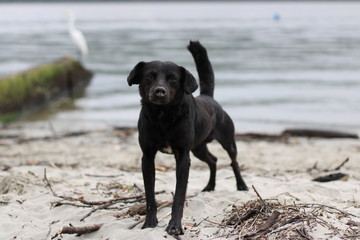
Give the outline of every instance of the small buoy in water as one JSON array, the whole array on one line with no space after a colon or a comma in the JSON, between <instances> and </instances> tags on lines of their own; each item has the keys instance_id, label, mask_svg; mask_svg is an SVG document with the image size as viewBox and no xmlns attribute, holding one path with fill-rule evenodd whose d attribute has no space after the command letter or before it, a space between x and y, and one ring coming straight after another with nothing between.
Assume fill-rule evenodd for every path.
<instances>
[{"instance_id":1,"label":"small buoy in water","mask_svg":"<svg viewBox=\"0 0 360 240\"><path fill-rule=\"evenodd\" d=\"M276 13L273 14L273 20L275 21L279 21L281 18L280 14L276 12Z\"/></svg>"}]
</instances>

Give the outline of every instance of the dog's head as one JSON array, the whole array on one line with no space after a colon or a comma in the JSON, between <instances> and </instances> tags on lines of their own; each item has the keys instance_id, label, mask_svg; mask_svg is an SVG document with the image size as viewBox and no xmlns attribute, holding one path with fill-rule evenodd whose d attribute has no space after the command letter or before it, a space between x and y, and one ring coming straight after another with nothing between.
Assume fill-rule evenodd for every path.
<instances>
[{"instance_id":1,"label":"dog's head","mask_svg":"<svg viewBox=\"0 0 360 240\"><path fill-rule=\"evenodd\" d=\"M191 94L196 90L198 86L195 79L192 74L183 67L176 65L175 63L169 62L151 61L153 62L139 62L130 73L127 79L129 86L135 84L139 84L139 89L141 97L146 101L159 105L163 105L171 103L174 99L178 99L184 94Z\"/></svg>"}]
</instances>

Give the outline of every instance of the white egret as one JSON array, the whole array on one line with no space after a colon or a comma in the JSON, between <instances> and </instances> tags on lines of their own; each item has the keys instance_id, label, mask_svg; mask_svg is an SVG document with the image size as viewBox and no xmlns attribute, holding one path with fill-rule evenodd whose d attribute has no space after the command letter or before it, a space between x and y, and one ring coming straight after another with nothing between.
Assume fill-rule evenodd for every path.
<instances>
[{"instance_id":1,"label":"white egret","mask_svg":"<svg viewBox=\"0 0 360 240\"><path fill-rule=\"evenodd\" d=\"M76 17L74 13L70 11L69 10L66 14L68 18L68 28L69 34L77 48L80 52L81 56L87 56L89 53L89 51L87 43L85 38L83 34L80 30L76 29L75 26Z\"/></svg>"}]
</instances>

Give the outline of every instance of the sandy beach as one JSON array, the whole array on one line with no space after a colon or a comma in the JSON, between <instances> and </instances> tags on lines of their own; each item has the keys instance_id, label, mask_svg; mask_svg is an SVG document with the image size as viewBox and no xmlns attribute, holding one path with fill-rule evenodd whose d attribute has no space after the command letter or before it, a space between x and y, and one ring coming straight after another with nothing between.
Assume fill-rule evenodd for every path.
<instances>
[{"instance_id":1,"label":"sandy beach","mask_svg":"<svg viewBox=\"0 0 360 240\"><path fill-rule=\"evenodd\" d=\"M0 239L155 239L176 239L166 234L165 229L170 217L170 204L175 186L175 164L173 156L158 153L156 162L157 166L156 184L157 199L162 207L158 212L159 224L157 228L141 230L141 223L130 229L142 216L129 210L135 205L143 203L143 185L140 164L141 153L137 141L137 132L133 130L116 130L110 128L79 132L70 132L65 127L55 132L45 123L15 124L0 131ZM183 224L186 233L177 239L360 239L360 140L291 138L286 142L250 141L237 141L238 159L244 179L249 187L249 192L236 191L235 181L230 165L230 160L219 144L215 143L210 144L209 149L218 159L217 185L214 192L201 192L208 179L209 172L205 164L193 157L188 188L188 197L184 211ZM61 229L69 224L78 227L102 224L100 230L77 237L73 234L57 234ZM328 182L314 182L313 178L339 172L347 175L340 180ZM277 210L280 214L272 225L261 231L261 219L267 220L269 215ZM252 209L257 203L264 207L239 223L234 216L244 216L246 210ZM113 200L117 200L107 206L94 204L103 201ZM284 222L291 214L295 216L292 221Z\"/></svg>"}]
</instances>

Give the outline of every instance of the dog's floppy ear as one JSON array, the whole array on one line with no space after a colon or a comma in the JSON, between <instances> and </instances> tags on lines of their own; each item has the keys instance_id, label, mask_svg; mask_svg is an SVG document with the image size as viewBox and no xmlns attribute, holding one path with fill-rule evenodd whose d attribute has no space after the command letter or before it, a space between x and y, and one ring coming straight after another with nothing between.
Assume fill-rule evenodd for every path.
<instances>
[{"instance_id":1,"label":"dog's floppy ear","mask_svg":"<svg viewBox=\"0 0 360 240\"><path fill-rule=\"evenodd\" d=\"M183 76L183 84L184 90L186 94L190 94L194 92L198 87L198 85L194 76L187 70L183 67L181 67Z\"/></svg>"},{"instance_id":2,"label":"dog's floppy ear","mask_svg":"<svg viewBox=\"0 0 360 240\"><path fill-rule=\"evenodd\" d=\"M141 76L142 69L145 64L145 62L139 62L133 69L130 73L127 79L127 81L129 85L130 86L134 84L140 84Z\"/></svg>"}]
</instances>

